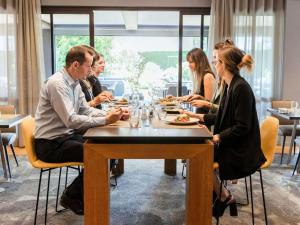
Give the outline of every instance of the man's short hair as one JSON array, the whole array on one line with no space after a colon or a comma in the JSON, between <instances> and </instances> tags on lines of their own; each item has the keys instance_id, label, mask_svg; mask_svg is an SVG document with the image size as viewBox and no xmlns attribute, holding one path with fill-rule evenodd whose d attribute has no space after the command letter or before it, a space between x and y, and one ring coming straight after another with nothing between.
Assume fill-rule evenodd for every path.
<instances>
[{"instance_id":1,"label":"man's short hair","mask_svg":"<svg viewBox=\"0 0 300 225\"><path fill-rule=\"evenodd\" d=\"M85 54L87 53L94 57L94 52L90 49L82 45L78 45L80 46L75 46L71 48L68 52L66 56L66 62L65 60L66 68L69 68L73 62L77 61L81 65L86 61Z\"/></svg>"}]
</instances>

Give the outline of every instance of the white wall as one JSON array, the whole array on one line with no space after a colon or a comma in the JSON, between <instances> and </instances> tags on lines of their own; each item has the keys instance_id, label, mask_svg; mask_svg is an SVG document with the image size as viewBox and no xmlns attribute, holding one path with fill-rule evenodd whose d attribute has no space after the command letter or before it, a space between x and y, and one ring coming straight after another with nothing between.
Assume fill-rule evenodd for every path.
<instances>
[{"instance_id":1,"label":"white wall","mask_svg":"<svg viewBox=\"0 0 300 225\"><path fill-rule=\"evenodd\" d=\"M286 0L286 5L285 38L284 61L284 67L283 94L283 99L287 99L296 100L300 103L300 41L299 43L300 37L300 0Z\"/></svg>"},{"instance_id":2,"label":"white wall","mask_svg":"<svg viewBox=\"0 0 300 225\"><path fill-rule=\"evenodd\" d=\"M80 0L41 0L41 4L45 6L48 5L59 6L108 6L131 7L210 7L211 3L211 0L128 0L124 1L120 0L88 0L84 1Z\"/></svg>"}]
</instances>

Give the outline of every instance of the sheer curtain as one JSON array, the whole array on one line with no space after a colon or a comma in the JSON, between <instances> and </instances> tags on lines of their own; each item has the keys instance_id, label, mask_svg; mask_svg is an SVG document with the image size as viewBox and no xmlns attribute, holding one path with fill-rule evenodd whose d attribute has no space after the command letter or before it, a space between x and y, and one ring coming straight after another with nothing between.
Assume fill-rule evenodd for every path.
<instances>
[{"instance_id":1,"label":"sheer curtain","mask_svg":"<svg viewBox=\"0 0 300 225\"><path fill-rule=\"evenodd\" d=\"M284 0L212 0L212 4L211 15L232 15L232 20L227 20L223 19L221 24L226 27L232 27L229 32L225 33L215 32L212 29L212 38L211 50L215 43L229 37L234 41L237 46L253 56L255 61L254 71L251 75L245 74L241 75L248 80L253 90L257 100L257 110L260 118L264 117L266 110L272 98L277 99L281 97L283 69L282 67L283 61L283 49L284 27ZM219 22L214 22L212 19L210 27L219 26ZM223 5L227 3L227 7L216 7L216 5Z\"/></svg>"},{"instance_id":2,"label":"sheer curtain","mask_svg":"<svg viewBox=\"0 0 300 225\"><path fill-rule=\"evenodd\" d=\"M257 100L257 109L258 113L262 118L266 114L266 109L273 98L278 99L281 97L283 74L283 70L282 66L283 62L283 50L284 28L284 0L235 0L234 8L233 27L233 40L237 46L253 56L255 61L255 67L252 75L243 75L251 85Z\"/></svg>"},{"instance_id":3,"label":"sheer curtain","mask_svg":"<svg viewBox=\"0 0 300 225\"><path fill-rule=\"evenodd\" d=\"M9 104L16 105L17 99L16 62L16 14L13 0L0 0L0 104L3 105Z\"/></svg>"}]
</instances>

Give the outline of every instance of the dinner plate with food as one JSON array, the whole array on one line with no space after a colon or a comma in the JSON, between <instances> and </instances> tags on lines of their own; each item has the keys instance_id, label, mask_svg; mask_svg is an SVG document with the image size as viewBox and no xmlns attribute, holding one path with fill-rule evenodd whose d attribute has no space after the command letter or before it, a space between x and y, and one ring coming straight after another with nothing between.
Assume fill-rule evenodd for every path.
<instances>
[{"instance_id":1,"label":"dinner plate with food","mask_svg":"<svg viewBox=\"0 0 300 225\"><path fill-rule=\"evenodd\" d=\"M159 100L159 104L163 106L174 106L178 104L178 101L176 99L172 98L164 98Z\"/></svg>"},{"instance_id":2,"label":"dinner plate with food","mask_svg":"<svg viewBox=\"0 0 300 225\"><path fill-rule=\"evenodd\" d=\"M114 102L114 104L119 105L128 105L129 103L127 99L126 98L122 98Z\"/></svg>"},{"instance_id":3,"label":"dinner plate with food","mask_svg":"<svg viewBox=\"0 0 300 225\"><path fill-rule=\"evenodd\" d=\"M195 124L200 120L196 118L193 118L189 116L186 114L181 114L175 117L173 115L172 117L168 117L164 120L168 123L171 124L180 125L184 125Z\"/></svg>"}]
</instances>

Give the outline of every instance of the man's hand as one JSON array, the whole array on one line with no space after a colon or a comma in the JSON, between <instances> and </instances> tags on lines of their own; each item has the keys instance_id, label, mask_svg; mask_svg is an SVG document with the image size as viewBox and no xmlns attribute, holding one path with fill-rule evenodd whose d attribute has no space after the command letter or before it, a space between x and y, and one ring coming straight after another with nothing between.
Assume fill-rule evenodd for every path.
<instances>
[{"instance_id":1,"label":"man's hand","mask_svg":"<svg viewBox=\"0 0 300 225\"><path fill-rule=\"evenodd\" d=\"M123 113L121 108L116 108L112 110L106 115L106 125L113 123L121 119L121 118L123 114L121 113Z\"/></svg>"},{"instance_id":2,"label":"man's hand","mask_svg":"<svg viewBox=\"0 0 300 225\"><path fill-rule=\"evenodd\" d=\"M128 120L129 118L129 113L128 109L123 109L121 120Z\"/></svg>"}]
</instances>

